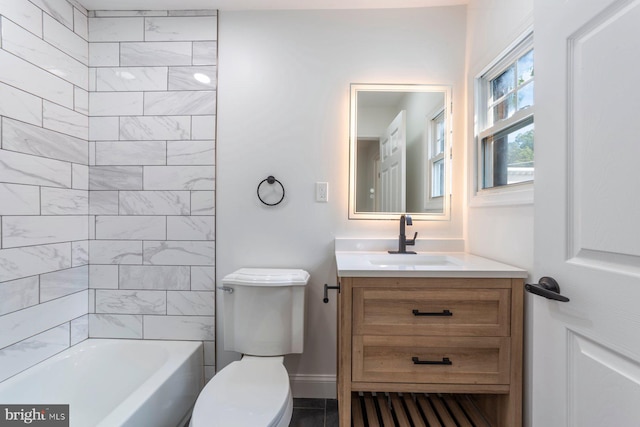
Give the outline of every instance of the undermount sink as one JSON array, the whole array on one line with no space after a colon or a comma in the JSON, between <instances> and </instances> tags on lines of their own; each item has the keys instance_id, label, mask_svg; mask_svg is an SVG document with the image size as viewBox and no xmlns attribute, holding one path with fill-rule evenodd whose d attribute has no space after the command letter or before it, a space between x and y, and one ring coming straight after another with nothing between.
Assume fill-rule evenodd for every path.
<instances>
[{"instance_id":1,"label":"undermount sink","mask_svg":"<svg viewBox=\"0 0 640 427\"><path fill-rule=\"evenodd\" d=\"M388 266L454 266L461 265L460 261L452 257L444 255L424 254L373 254L368 257L368 262L372 265L381 267Z\"/></svg>"}]
</instances>

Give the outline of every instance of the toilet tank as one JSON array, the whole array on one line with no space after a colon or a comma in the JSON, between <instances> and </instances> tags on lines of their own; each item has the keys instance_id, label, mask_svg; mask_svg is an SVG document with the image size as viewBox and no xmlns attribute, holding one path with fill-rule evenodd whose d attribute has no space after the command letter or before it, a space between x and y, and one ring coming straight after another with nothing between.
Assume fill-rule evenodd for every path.
<instances>
[{"instance_id":1,"label":"toilet tank","mask_svg":"<svg viewBox=\"0 0 640 427\"><path fill-rule=\"evenodd\" d=\"M302 353L304 341L305 297L305 290L310 275L304 270L296 269L243 268L224 277L222 283L226 290L223 294L224 340L224 349L257 356L272 356L293 353Z\"/></svg>"}]
</instances>

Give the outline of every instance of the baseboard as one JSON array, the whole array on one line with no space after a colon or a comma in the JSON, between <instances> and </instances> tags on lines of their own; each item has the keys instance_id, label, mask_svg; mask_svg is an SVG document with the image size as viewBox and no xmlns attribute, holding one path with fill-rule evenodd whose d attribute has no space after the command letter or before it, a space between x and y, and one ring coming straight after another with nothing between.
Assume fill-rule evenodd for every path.
<instances>
[{"instance_id":1,"label":"baseboard","mask_svg":"<svg viewBox=\"0 0 640 427\"><path fill-rule=\"evenodd\" d=\"M291 386L294 398L314 398L335 399L337 395L336 380L336 375L290 375Z\"/></svg>"}]
</instances>

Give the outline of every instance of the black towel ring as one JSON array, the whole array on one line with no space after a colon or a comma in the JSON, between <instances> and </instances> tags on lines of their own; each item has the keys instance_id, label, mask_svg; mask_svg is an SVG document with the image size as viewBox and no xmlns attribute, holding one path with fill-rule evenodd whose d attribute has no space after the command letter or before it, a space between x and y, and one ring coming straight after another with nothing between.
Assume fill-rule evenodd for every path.
<instances>
[{"instance_id":1,"label":"black towel ring","mask_svg":"<svg viewBox=\"0 0 640 427\"><path fill-rule=\"evenodd\" d=\"M273 206L277 205L281 203L285 196L285 190L283 184L274 177L270 175L259 183L257 189L257 195L260 201L264 204L268 206ZM276 202L274 203L269 203L264 201L260 195L260 188L264 182L266 182L271 185L271 184L278 183L282 189L282 195L280 199Z\"/></svg>"}]
</instances>

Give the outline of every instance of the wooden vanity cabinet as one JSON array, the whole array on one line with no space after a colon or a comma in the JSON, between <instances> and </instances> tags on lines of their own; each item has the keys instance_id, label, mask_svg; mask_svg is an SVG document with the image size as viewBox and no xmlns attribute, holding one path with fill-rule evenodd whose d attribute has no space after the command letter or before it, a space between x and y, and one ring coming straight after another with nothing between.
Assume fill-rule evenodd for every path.
<instances>
[{"instance_id":1,"label":"wooden vanity cabinet","mask_svg":"<svg viewBox=\"0 0 640 427\"><path fill-rule=\"evenodd\" d=\"M356 403L359 392L376 393L376 400L406 400L402 406L405 410L418 411L420 400L431 393L438 402L464 397L464 405L472 405L492 427L520 427L522 423L523 298L523 280L513 278L421 278L341 277L338 310L338 391L340 427L350 427L352 422L352 403L355 413L367 409L370 402ZM405 415L395 414L397 420Z\"/></svg>"}]
</instances>

